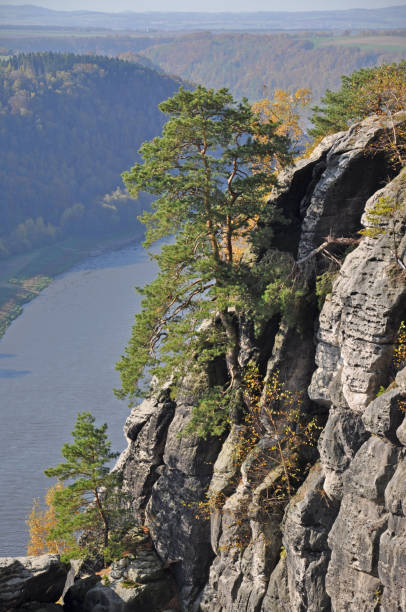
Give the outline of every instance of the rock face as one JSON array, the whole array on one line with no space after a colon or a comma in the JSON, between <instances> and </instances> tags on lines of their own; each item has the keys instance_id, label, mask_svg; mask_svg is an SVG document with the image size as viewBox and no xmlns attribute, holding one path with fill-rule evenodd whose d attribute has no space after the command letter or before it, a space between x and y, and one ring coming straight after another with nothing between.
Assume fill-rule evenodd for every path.
<instances>
[{"instance_id":1,"label":"rock face","mask_svg":"<svg viewBox=\"0 0 406 612\"><path fill-rule=\"evenodd\" d=\"M172 576L154 551L150 537L142 528L134 528L126 535L126 543L129 549L122 558L114 562L107 568L96 574L92 572L85 577L77 574L76 578L66 591L63 600L64 612L91 612L95 609L99 612L142 612L148 610L152 612L159 612L166 609L173 603L177 603L177 590ZM77 571L81 566L75 561L72 568Z\"/></svg>"},{"instance_id":2,"label":"rock face","mask_svg":"<svg viewBox=\"0 0 406 612\"><path fill-rule=\"evenodd\" d=\"M133 410L126 423L125 430L128 440L128 447L119 459L116 467L123 475L125 485L133 496L135 515L147 525L160 558L170 567L179 587L183 609L191 610L198 595L206 582L210 564L214 555L210 545L210 527L207 521L197 520L198 504L203 501L212 476L213 464L221 447L220 440L206 441L178 436L191 418L192 400L185 391L184 395L177 400L176 404L169 399L167 391L153 400L147 400Z\"/></svg>"},{"instance_id":3,"label":"rock face","mask_svg":"<svg viewBox=\"0 0 406 612\"><path fill-rule=\"evenodd\" d=\"M67 569L60 561L58 555L46 555L34 557L0 558L0 610L11 611L19 609L48 609L47 603L55 602L61 597L67 574Z\"/></svg>"},{"instance_id":4,"label":"rock face","mask_svg":"<svg viewBox=\"0 0 406 612\"><path fill-rule=\"evenodd\" d=\"M396 556L396 546L403 533L398 511L401 495L395 477L403 464L402 436L404 385L404 373L398 373L392 389L376 397L379 387L390 382L394 344L399 324L405 317L405 277L394 261L393 230L396 234L398 252L403 253L406 245L403 203L405 186L401 175L369 198L365 207L367 213L382 196L400 205L394 221L394 230L384 227L385 220L381 219L383 233L374 238L364 238L356 249L347 256L321 313L316 354L317 367L309 387L309 395L312 400L329 408L329 418L319 441L323 498L327 506L322 524L317 520L320 507L311 502L320 485L312 485L309 477L303 486L309 488L308 499L302 500L302 517L298 520L294 502L287 509L284 522L284 543L287 553L288 592L291 610L402 610L402 563ZM318 536L317 551L321 564L314 573L314 551L308 544L316 539L307 532L316 528ZM392 504L388 503L389 491L396 491ZM304 531L299 538L292 536L298 527ZM363 215L363 222L367 225L369 216Z\"/></svg>"},{"instance_id":5,"label":"rock face","mask_svg":"<svg viewBox=\"0 0 406 612\"><path fill-rule=\"evenodd\" d=\"M314 304L306 306L301 329L270 324L265 344L268 379L277 370L290 391L304 390L303 409L325 421L317 449L306 460L314 466L286 507L268 504L276 483L281 476L281 466L255 472L257 457L268 455L274 441L264 422L264 436L240 466L235 459L235 445L245 425L234 425L225 441L178 437L190 418L194 397L186 391L174 404L166 392L134 409L125 426L129 445L117 465L133 498L135 514L148 525L158 556L169 566L179 589L179 609L189 612L319 612L353 610L406 610L406 449L406 371L396 373L392 357L400 322L406 318L405 273L395 261L394 252L401 258L406 251L406 176L398 176L376 146L385 129L380 119L370 118L348 130L325 139L310 157L285 174L273 199L291 224L280 228L271 246L290 252L297 260L307 261L302 270L311 285L320 271L321 255L312 255L328 234L355 238L359 230L370 223L370 212L383 197L394 204L393 216L379 219L381 230L375 237L366 237L346 256L319 316ZM210 521L196 520L196 508L207 494L221 503L211 505ZM377 397L380 388L391 386Z\"/></svg>"}]
</instances>

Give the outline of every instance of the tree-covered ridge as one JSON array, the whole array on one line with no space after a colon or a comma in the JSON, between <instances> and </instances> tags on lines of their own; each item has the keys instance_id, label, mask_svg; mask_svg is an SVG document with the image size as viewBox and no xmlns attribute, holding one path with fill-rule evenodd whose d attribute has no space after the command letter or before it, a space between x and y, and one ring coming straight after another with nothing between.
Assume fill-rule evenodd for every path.
<instances>
[{"instance_id":1,"label":"tree-covered ridge","mask_svg":"<svg viewBox=\"0 0 406 612\"><path fill-rule=\"evenodd\" d=\"M286 89L309 88L313 91L313 100L319 100L327 88L334 88L338 86L342 74L348 74L362 67L371 67L384 62L398 61L406 56L406 49L387 51L378 46L366 49L360 48L355 42L353 46L317 46L311 35L297 34L212 34L208 32L181 37L169 42L161 42L139 52L166 72L178 75L182 78L214 88L228 87L237 98L247 96L251 101L264 97L264 87L271 92L276 88Z\"/></svg>"},{"instance_id":2,"label":"tree-covered ridge","mask_svg":"<svg viewBox=\"0 0 406 612\"><path fill-rule=\"evenodd\" d=\"M183 78L214 88L228 87L234 96L238 98L245 96L252 100L263 98L265 86L269 96L274 89L311 88L315 102L319 100L327 88L335 88L339 86L341 76L363 67L369 67L406 58L405 30L371 30L358 32L332 33L327 31L278 33L233 33L197 32L193 33L153 31L147 32L117 32L97 30L90 32L84 29L26 29L8 28L0 31L0 54L8 55L23 52L54 51L116 56L142 63L146 61L170 74L176 74Z\"/></svg>"},{"instance_id":3,"label":"tree-covered ridge","mask_svg":"<svg viewBox=\"0 0 406 612\"><path fill-rule=\"evenodd\" d=\"M62 235L108 232L114 227L134 225L140 209L119 192L109 197L121 184L120 174L133 160L141 143L159 132L163 117L156 106L179 88L179 82L145 67L115 59L67 54L40 53L16 56L0 64L0 181L2 188L0 207L0 245L4 254L20 251L54 239Z\"/></svg>"}]
</instances>

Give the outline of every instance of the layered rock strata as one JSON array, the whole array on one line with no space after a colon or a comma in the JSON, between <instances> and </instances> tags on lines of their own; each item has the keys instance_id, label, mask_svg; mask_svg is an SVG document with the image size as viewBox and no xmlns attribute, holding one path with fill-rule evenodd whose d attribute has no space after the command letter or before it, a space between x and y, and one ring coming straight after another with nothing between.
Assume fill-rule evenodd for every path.
<instances>
[{"instance_id":1,"label":"layered rock strata","mask_svg":"<svg viewBox=\"0 0 406 612\"><path fill-rule=\"evenodd\" d=\"M291 224L280 228L271 246L290 252L298 260L306 261L305 275L311 285L320 270L321 254L312 255L327 236L356 238L361 226L370 223L368 213L383 196L395 204L392 218L381 218L381 231L374 237L365 237L346 258L318 319L314 306L308 307L301 331L271 324L267 340L268 378L277 370L290 390L310 389L303 403L305 410L327 420L319 441L319 460L314 454L309 475L285 509L267 513L267 499L279 475L276 468L252 480L253 455L240 466L236 464L234 449L241 425L234 425L226 441L178 437L190 418L194 402L193 393L186 393L174 403L166 392L134 409L125 426L129 444L118 465L134 501L135 513L148 524L158 555L169 566L178 585L181 609L188 612L273 612L382 609L389 611L406 609L403 575L405 532L403 500L403 443L406 439L403 429L403 378L399 373L391 389L376 397L380 387L389 385L394 374L392 356L399 324L405 317L405 276L394 255L401 257L406 250L404 202L405 180L401 175L385 185L395 171L377 145L386 129L379 118L370 118L347 131L326 138L312 155L282 177L280 188L273 198ZM196 520L196 508L207 492L224 497L222 508L212 508L211 522ZM266 433L255 450L266 455L272 438Z\"/></svg>"}]
</instances>

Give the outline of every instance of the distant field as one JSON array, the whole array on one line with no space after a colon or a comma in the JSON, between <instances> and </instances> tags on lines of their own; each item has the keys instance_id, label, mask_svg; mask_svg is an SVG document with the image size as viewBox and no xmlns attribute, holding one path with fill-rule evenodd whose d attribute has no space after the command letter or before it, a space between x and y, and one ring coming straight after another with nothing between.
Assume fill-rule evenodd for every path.
<instances>
[{"instance_id":1,"label":"distant field","mask_svg":"<svg viewBox=\"0 0 406 612\"><path fill-rule=\"evenodd\" d=\"M404 36L395 36L385 35L381 36L377 35L371 36L341 36L315 37L310 39L317 48L325 47L333 45L336 46L357 47L364 50L370 50L377 51L379 50L391 52L401 52L406 50L406 31Z\"/></svg>"}]
</instances>

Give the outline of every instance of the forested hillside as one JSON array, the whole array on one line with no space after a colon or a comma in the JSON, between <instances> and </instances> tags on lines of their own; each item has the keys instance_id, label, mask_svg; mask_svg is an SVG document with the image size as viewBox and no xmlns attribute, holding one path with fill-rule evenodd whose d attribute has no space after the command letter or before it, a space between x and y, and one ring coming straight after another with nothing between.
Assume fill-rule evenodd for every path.
<instances>
[{"instance_id":1,"label":"forested hillside","mask_svg":"<svg viewBox=\"0 0 406 612\"><path fill-rule=\"evenodd\" d=\"M227 86L236 97L246 96L252 101L263 97L265 87L269 96L275 88L311 88L315 103L319 100L326 89L339 87L341 74L349 74L362 67L369 67L406 58L406 30L394 30L332 33L325 32L263 33L221 33L197 32L188 34L180 32L113 32L108 30L24 28L13 27L0 29L0 55L45 51L99 54L131 60L206 86L217 88Z\"/></svg>"},{"instance_id":2,"label":"forested hillside","mask_svg":"<svg viewBox=\"0 0 406 612\"><path fill-rule=\"evenodd\" d=\"M2 194L0 202L0 251L3 256L51 242L67 235L107 235L122 228L127 231L137 224L137 215L147 201L142 199L135 203L116 189L122 185L121 173L135 160L140 144L159 132L164 117L156 106L179 88L179 81L138 65L114 59L46 53L17 56L0 64L0 179Z\"/></svg>"},{"instance_id":3,"label":"forested hillside","mask_svg":"<svg viewBox=\"0 0 406 612\"><path fill-rule=\"evenodd\" d=\"M146 48L141 53L166 72L179 75L183 78L215 88L226 86L238 97L245 96L252 100L263 97L265 86L270 92L275 88L287 88L310 87L313 93L313 99L318 100L327 88L335 88L339 85L341 74L350 74L357 69L406 58L406 48L403 37L392 37L392 46L380 46L372 36L369 45L358 45L356 38L347 37L345 45L336 45L334 39L321 38L323 47L320 43L320 38L294 34L220 34L203 33L182 37Z\"/></svg>"}]
</instances>

